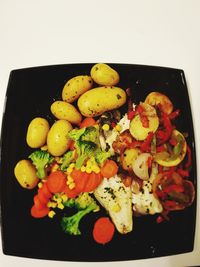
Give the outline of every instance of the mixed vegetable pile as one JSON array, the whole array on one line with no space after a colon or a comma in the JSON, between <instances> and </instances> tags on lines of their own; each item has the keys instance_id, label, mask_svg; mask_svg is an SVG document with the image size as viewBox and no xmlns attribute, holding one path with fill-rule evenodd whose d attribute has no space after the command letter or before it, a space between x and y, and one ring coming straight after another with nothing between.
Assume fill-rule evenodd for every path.
<instances>
[{"instance_id":1,"label":"mixed vegetable pile","mask_svg":"<svg viewBox=\"0 0 200 267\"><path fill-rule=\"evenodd\" d=\"M154 215L158 224L169 219L169 212L173 211L182 210L191 205L195 196L194 184L189 179L192 162L191 151L186 141L186 135L176 129L175 121L180 114L180 110L175 110L172 102L167 96L157 92L152 92L147 95L143 102L135 103L131 88L123 89L116 86L119 82L120 78L119 74L107 64L100 63L93 66L89 75L81 75L74 77L67 81L62 91L62 100L57 100L52 103L50 109L55 119L54 124L50 126L48 121L42 117L35 117L28 126L26 136L27 145L34 149L27 159L22 159L16 164L14 172L17 179L21 186L27 189L37 189L30 212L34 218L42 218L47 216L52 219L58 210L63 210L63 216L61 222L61 227L65 233L72 235L81 235L81 221L87 214L104 209L108 212L106 216L98 218L93 227L93 236L95 241L101 244L111 241L116 230L123 235L133 230L134 216L149 215ZM69 209L76 210L74 215L68 214ZM121 111L121 107L126 109L125 113Z\"/></svg>"}]
</instances>

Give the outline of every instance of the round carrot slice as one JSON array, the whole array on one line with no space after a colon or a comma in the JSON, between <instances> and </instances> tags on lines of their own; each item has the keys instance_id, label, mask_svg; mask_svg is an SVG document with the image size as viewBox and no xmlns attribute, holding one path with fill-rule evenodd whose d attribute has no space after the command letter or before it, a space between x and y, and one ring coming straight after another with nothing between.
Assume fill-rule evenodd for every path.
<instances>
[{"instance_id":1,"label":"round carrot slice","mask_svg":"<svg viewBox=\"0 0 200 267\"><path fill-rule=\"evenodd\" d=\"M107 178L110 178L117 174L118 170L118 167L115 161L111 160L107 160L101 169L101 175L102 173L103 177Z\"/></svg>"},{"instance_id":2,"label":"round carrot slice","mask_svg":"<svg viewBox=\"0 0 200 267\"><path fill-rule=\"evenodd\" d=\"M61 171L56 171L54 172L53 172L48 176L47 180L47 184L48 188L51 193L61 193L63 190L65 186L66 182L66 178L65 174Z\"/></svg>"},{"instance_id":3,"label":"round carrot slice","mask_svg":"<svg viewBox=\"0 0 200 267\"><path fill-rule=\"evenodd\" d=\"M34 204L31 209L31 213L32 217L36 218L40 218L44 217L48 215L49 209L48 207L44 207L43 209L38 209Z\"/></svg>"},{"instance_id":4,"label":"round carrot slice","mask_svg":"<svg viewBox=\"0 0 200 267\"><path fill-rule=\"evenodd\" d=\"M41 202L40 197L39 199L39 195L35 195L33 201L34 199L34 204L36 208L40 210L40 209L44 209L46 205L44 204L46 203Z\"/></svg>"},{"instance_id":5,"label":"round carrot slice","mask_svg":"<svg viewBox=\"0 0 200 267\"><path fill-rule=\"evenodd\" d=\"M108 217L101 217L95 222L93 230L93 237L96 242L100 244L105 244L111 241L114 235L115 230L115 226L114 225L110 220Z\"/></svg>"},{"instance_id":6,"label":"round carrot slice","mask_svg":"<svg viewBox=\"0 0 200 267\"><path fill-rule=\"evenodd\" d=\"M99 184L99 180L96 173L92 172L89 174L88 180L85 187L84 192L90 192L94 190Z\"/></svg>"}]
</instances>

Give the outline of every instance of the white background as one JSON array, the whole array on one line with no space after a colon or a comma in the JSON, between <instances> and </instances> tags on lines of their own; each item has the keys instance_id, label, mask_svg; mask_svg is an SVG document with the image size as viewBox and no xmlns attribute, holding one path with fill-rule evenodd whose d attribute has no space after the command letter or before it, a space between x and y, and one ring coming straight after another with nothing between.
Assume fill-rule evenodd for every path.
<instances>
[{"instance_id":1,"label":"white background","mask_svg":"<svg viewBox=\"0 0 200 267\"><path fill-rule=\"evenodd\" d=\"M3 103L10 71L17 68L45 65L74 63L103 62L128 63L164 66L184 69L187 81L194 119L197 153L200 151L199 142L199 136L200 125L199 121L200 107L199 99L200 77L200 1L196 0L120 0L18 0L0 0L0 114L2 120ZM123 262L123 266L191 266L200 265L200 252L199 213L197 213L197 226L194 250L192 253L154 259ZM0 266L46 266L122 266L122 263L79 263L47 261L8 256L4 256L0 247ZM199 157L197 161L199 166Z\"/></svg>"}]
</instances>

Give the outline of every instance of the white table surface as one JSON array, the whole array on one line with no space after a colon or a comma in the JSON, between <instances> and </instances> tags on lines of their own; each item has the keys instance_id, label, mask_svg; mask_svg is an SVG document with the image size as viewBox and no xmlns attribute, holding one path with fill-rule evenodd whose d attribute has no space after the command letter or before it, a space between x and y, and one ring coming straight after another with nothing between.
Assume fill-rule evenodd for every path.
<instances>
[{"instance_id":1,"label":"white table surface","mask_svg":"<svg viewBox=\"0 0 200 267\"><path fill-rule=\"evenodd\" d=\"M95 62L113 62L165 66L183 69L186 76L192 108L196 138L197 157L200 149L199 143L200 122L199 124L200 105L199 101L200 97L200 5L200 1L196 0L138 0L70 0L0 0L0 105L1 123L4 99L10 71L14 69L35 66L58 64ZM190 253L167 257L144 260L108 263L81 263L63 262L29 259L3 255L0 240L0 266L42 266L127 266L195 266L200 265L199 203L198 205L197 224L194 251ZM199 156L196 163L199 165Z\"/></svg>"}]
</instances>

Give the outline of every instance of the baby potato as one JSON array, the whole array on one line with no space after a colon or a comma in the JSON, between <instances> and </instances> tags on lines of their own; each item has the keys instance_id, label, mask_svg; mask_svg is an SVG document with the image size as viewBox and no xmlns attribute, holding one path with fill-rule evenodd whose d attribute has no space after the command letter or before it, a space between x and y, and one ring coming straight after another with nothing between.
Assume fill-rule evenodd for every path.
<instances>
[{"instance_id":1,"label":"baby potato","mask_svg":"<svg viewBox=\"0 0 200 267\"><path fill-rule=\"evenodd\" d=\"M50 127L48 122L46 119L38 117L36 117L29 124L26 136L26 141L28 145L32 148L39 148L43 146L46 142L47 135Z\"/></svg>"},{"instance_id":2,"label":"baby potato","mask_svg":"<svg viewBox=\"0 0 200 267\"><path fill-rule=\"evenodd\" d=\"M130 132L133 137L137 140L141 140L139 141L145 140L149 133L151 132L155 132L157 129L159 125L159 121L155 108L145 103L140 103L145 111L145 117L146 115L149 122L149 126L148 127L144 127L140 118L140 115L138 114L131 120L130 125Z\"/></svg>"},{"instance_id":3,"label":"baby potato","mask_svg":"<svg viewBox=\"0 0 200 267\"><path fill-rule=\"evenodd\" d=\"M55 101L51 106L50 108L52 113L57 119L66 120L73 124L78 124L81 122L82 118L81 114L78 111L73 105L64 101Z\"/></svg>"},{"instance_id":4,"label":"baby potato","mask_svg":"<svg viewBox=\"0 0 200 267\"><path fill-rule=\"evenodd\" d=\"M93 84L93 81L91 77L86 75L78 75L80 76L76 76L67 81L67 82L64 86L63 90L62 91L62 97L63 101L70 103L74 102L75 100L79 98L80 94L81 95L92 88Z\"/></svg>"},{"instance_id":5,"label":"baby potato","mask_svg":"<svg viewBox=\"0 0 200 267\"><path fill-rule=\"evenodd\" d=\"M71 129L72 131L72 126L69 121L63 120L58 120L52 125L47 136L47 145L49 153L54 156L60 156L64 154L68 149L70 144L70 141L68 137L68 133Z\"/></svg>"},{"instance_id":6,"label":"baby potato","mask_svg":"<svg viewBox=\"0 0 200 267\"><path fill-rule=\"evenodd\" d=\"M120 107L126 102L126 94L124 90L118 87L105 86L103 87L98 87L90 90L83 94L78 100L78 106L80 111L83 116L88 117L93 117L98 116L107 111L119 108Z\"/></svg>"},{"instance_id":7,"label":"baby potato","mask_svg":"<svg viewBox=\"0 0 200 267\"><path fill-rule=\"evenodd\" d=\"M37 184L39 180L36 175L36 169L31 162L31 161L23 159L24 160L20 160L16 165L14 169L14 173L17 180L22 187L28 189L33 189Z\"/></svg>"},{"instance_id":8,"label":"baby potato","mask_svg":"<svg viewBox=\"0 0 200 267\"><path fill-rule=\"evenodd\" d=\"M148 94L145 100L145 104L146 103L152 106L156 106L155 107L159 105L160 109L164 112L168 114L170 114L173 110L173 105L169 98L165 95L161 93L157 92L150 92L152 93Z\"/></svg>"},{"instance_id":9,"label":"baby potato","mask_svg":"<svg viewBox=\"0 0 200 267\"><path fill-rule=\"evenodd\" d=\"M120 78L118 73L108 65L103 63L98 63L93 66L90 73L92 78L97 84L107 86L112 86L116 85L119 81Z\"/></svg>"}]
</instances>

